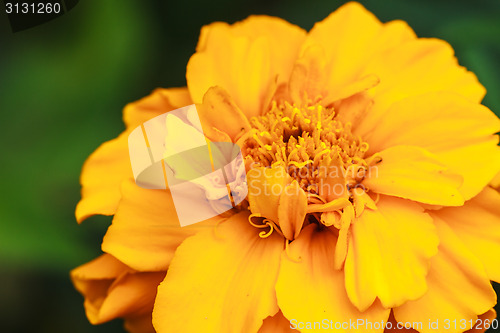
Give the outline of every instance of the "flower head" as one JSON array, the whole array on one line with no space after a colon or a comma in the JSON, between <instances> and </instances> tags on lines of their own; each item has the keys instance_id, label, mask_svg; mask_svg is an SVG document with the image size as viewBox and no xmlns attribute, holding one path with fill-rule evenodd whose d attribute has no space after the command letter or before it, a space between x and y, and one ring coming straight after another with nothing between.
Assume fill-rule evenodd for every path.
<instances>
[{"instance_id":1,"label":"flower head","mask_svg":"<svg viewBox=\"0 0 500 333\"><path fill-rule=\"evenodd\" d=\"M500 196L496 176L500 170L500 149L497 145L500 120L480 102L485 92L476 77L458 64L449 45L441 40L418 38L402 20L383 24L357 3L348 3L314 26L309 33L280 19L257 15L232 25L217 22L202 28L199 44L187 67L187 88L157 90L149 97L125 107L124 116L128 128L120 137L101 146L87 161L82 174L83 196L76 213L79 221L93 214L115 214L101 249L138 273L167 272L155 298L152 320L156 332L275 332L293 327L305 331L315 331L317 322L345 332L385 332L398 322L409 324L417 332L435 332L429 322L437 322L442 331L463 332L473 328L477 319L493 319L496 295L489 280L500 281ZM247 168L248 198L230 212L188 227L179 227L169 190L150 190L137 187L132 178L126 147L128 132L149 118L195 102L207 140L238 143L244 156L238 168ZM81 288L79 269L72 275L76 286L92 304L94 288ZM209 198L225 188L200 182ZM130 316L130 311L110 314L105 319ZM87 306L87 314L92 321L94 310ZM464 325L444 325L454 321Z\"/></svg>"}]
</instances>

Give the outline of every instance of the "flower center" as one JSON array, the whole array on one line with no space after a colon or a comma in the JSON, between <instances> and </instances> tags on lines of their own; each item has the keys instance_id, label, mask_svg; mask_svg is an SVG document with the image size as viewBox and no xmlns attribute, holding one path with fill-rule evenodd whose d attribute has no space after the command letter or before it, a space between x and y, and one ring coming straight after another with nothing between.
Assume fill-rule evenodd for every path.
<instances>
[{"instance_id":1,"label":"flower center","mask_svg":"<svg viewBox=\"0 0 500 333\"><path fill-rule=\"evenodd\" d=\"M311 223L317 223L327 227L333 226L339 236L335 261L337 267L345 259L347 235L352 221L364 211L365 207L376 209L375 202L368 193L368 189L363 186L362 181L382 159L375 154L365 159L369 146L360 137L352 134L350 122L344 123L338 119L333 108L326 108L319 104L308 106L292 105L286 102L279 105L275 101L269 112L262 116L250 119L252 128L243 139L242 150L247 170L258 167L272 167L276 165L283 165L288 175L297 181L301 189L306 193L308 205L306 218L303 227ZM279 227L280 221L275 221L274 227Z\"/></svg>"},{"instance_id":2,"label":"flower center","mask_svg":"<svg viewBox=\"0 0 500 333\"><path fill-rule=\"evenodd\" d=\"M311 106L301 107L284 102L281 106L274 103L270 111L263 116L251 118L250 122L253 128L247 135L247 139L243 147L243 152L247 169L255 167L269 167L278 163L284 165L289 175L298 181L299 185L309 196L311 203L321 202L326 203L338 198L351 198L355 195L354 190L360 188L365 191L361 183L374 160L364 158L369 146L361 138L352 134L350 123L343 123L337 119L333 108L326 108L319 104Z\"/></svg>"}]
</instances>

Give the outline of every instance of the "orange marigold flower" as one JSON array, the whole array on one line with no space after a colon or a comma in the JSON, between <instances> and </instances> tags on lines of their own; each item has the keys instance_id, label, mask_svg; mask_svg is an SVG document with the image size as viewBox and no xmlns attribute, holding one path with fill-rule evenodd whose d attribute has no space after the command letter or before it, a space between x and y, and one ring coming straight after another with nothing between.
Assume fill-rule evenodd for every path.
<instances>
[{"instance_id":1,"label":"orange marigold flower","mask_svg":"<svg viewBox=\"0 0 500 333\"><path fill-rule=\"evenodd\" d=\"M130 317L143 324L151 317L156 332L257 332L314 331L321 327L348 332L378 332L391 331L446 332L483 331L493 319L496 296L489 280L500 282L500 198L499 189L500 149L497 145L500 120L480 102L486 92L473 74L458 64L451 47L443 40L418 38L404 21L381 22L357 3L348 3L314 26L309 33L276 17L254 16L232 25L219 22L203 27L196 51L187 65L187 88L161 89L124 109L125 133L98 148L86 162L82 172L82 198L75 213L79 222L94 214L115 215L102 243L104 256L71 272L75 286L85 297L86 313L93 324L124 316L131 332L149 332L152 327L132 328ZM248 196L244 203L225 214L181 229L169 190L142 189L134 183L127 147L127 135L143 122L171 110L195 103L208 140L234 142L241 147L247 172Z\"/></svg>"}]
</instances>

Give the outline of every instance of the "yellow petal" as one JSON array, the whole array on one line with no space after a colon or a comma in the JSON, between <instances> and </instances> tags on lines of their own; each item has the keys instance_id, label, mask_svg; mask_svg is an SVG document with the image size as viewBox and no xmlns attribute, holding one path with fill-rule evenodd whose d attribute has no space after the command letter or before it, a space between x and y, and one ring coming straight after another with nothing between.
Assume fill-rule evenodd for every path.
<instances>
[{"instance_id":1,"label":"yellow petal","mask_svg":"<svg viewBox=\"0 0 500 333\"><path fill-rule=\"evenodd\" d=\"M82 187L82 199L77 205L75 213L78 223L95 214L110 215L114 214L121 196L120 191L120 185L122 181L133 177L128 150L128 136L133 129L150 119L171 110L191 104L191 101L186 88L174 88L172 89L157 89L150 95L136 102L128 104L124 110L124 119L127 129L118 137L101 145L87 160L83 167L80 180Z\"/></svg>"},{"instance_id":2,"label":"yellow petal","mask_svg":"<svg viewBox=\"0 0 500 333\"><path fill-rule=\"evenodd\" d=\"M298 236L302 228L306 215L307 201L307 197L304 191L303 191L295 180L292 183L286 186L283 193L280 198L278 210L278 218L279 224L284 235L287 239L292 240Z\"/></svg>"},{"instance_id":3,"label":"yellow petal","mask_svg":"<svg viewBox=\"0 0 500 333\"><path fill-rule=\"evenodd\" d=\"M322 47L318 45L313 45L304 51L302 56L294 65L289 84L290 99L300 105L301 102L307 102L307 98L315 100L325 94L325 88L324 84L326 79L325 72L326 61L324 51Z\"/></svg>"},{"instance_id":4,"label":"yellow petal","mask_svg":"<svg viewBox=\"0 0 500 333\"><path fill-rule=\"evenodd\" d=\"M364 74L363 70L373 57L383 54L409 40L415 39L415 34L403 21L394 21L384 25L371 13L358 3L350 2L337 10L325 19L315 25L308 35L301 51L301 56L305 54L307 50L316 45L323 48L326 59L324 75L326 77L325 90L332 94L328 99L333 100L348 97L365 89L371 88L373 84L356 85L355 83L372 74L378 77L376 71ZM350 85L350 89L344 90Z\"/></svg>"},{"instance_id":5,"label":"yellow petal","mask_svg":"<svg viewBox=\"0 0 500 333\"><path fill-rule=\"evenodd\" d=\"M437 255L431 259L430 271L427 277L428 291L418 300L410 301L394 309L395 318L401 322L417 322L422 323L421 327L413 327L422 333L436 332L435 328L429 326L429 321L438 323L442 332L462 332L473 327L479 314L484 313L496 304L496 295L485 272L482 264L453 232L447 224L438 218L433 218L440 241L439 251ZM445 328L448 322L449 328Z\"/></svg>"},{"instance_id":6,"label":"yellow petal","mask_svg":"<svg viewBox=\"0 0 500 333\"><path fill-rule=\"evenodd\" d=\"M409 146L399 145L384 150L378 154L383 161L371 167L370 168L366 178L362 184L374 192L413 200L428 204L438 205L455 206L463 205L464 201L458 189L461 185L463 179L458 175L450 171L447 166L440 162L435 156L424 149L414 146Z\"/></svg>"},{"instance_id":7,"label":"yellow petal","mask_svg":"<svg viewBox=\"0 0 500 333\"><path fill-rule=\"evenodd\" d=\"M262 112L265 103L274 92L273 87L288 80L293 64L305 35L305 31L298 27L278 18L263 16L252 16L233 25L219 22L203 27L201 33L196 53L189 60L186 76L190 93L195 103L200 103L207 90L213 86L219 86L227 91L247 117L256 116Z\"/></svg>"},{"instance_id":8,"label":"yellow petal","mask_svg":"<svg viewBox=\"0 0 500 333\"><path fill-rule=\"evenodd\" d=\"M500 150L497 146L498 138L494 133L500 131L500 119L486 107L469 101L463 97L452 93L442 92L438 93L428 93L420 96L408 98L396 103L384 113L382 117L371 111L366 115L360 127L355 132L370 144L370 152L376 152L397 145L410 145L422 147L435 154L454 171L461 174L464 178L464 183L460 190L467 200L473 197L493 178L500 168Z\"/></svg>"},{"instance_id":9,"label":"yellow petal","mask_svg":"<svg viewBox=\"0 0 500 333\"><path fill-rule=\"evenodd\" d=\"M249 130L251 126L248 120L229 95L224 89L217 87L211 87L203 97L203 103L197 106L197 108L204 133L207 137L213 140L218 136L217 133L211 133L216 129L228 134L232 141L236 142L237 138L245 132Z\"/></svg>"},{"instance_id":10,"label":"yellow petal","mask_svg":"<svg viewBox=\"0 0 500 333\"><path fill-rule=\"evenodd\" d=\"M353 95L350 97L337 102L333 104L334 109L337 114L336 118L340 121L345 124L350 121L354 129L362 121L365 116L367 110L371 107L373 103L372 99L366 91L364 91Z\"/></svg>"},{"instance_id":11,"label":"yellow petal","mask_svg":"<svg viewBox=\"0 0 500 333\"><path fill-rule=\"evenodd\" d=\"M123 112L123 119L126 125L127 129L133 129L150 119L169 111L193 104L187 88L183 87L184 88L172 88L166 89L160 88L156 89L149 95L135 102L126 105Z\"/></svg>"},{"instance_id":12,"label":"yellow petal","mask_svg":"<svg viewBox=\"0 0 500 333\"><path fill-rule=\"evenodd\" d=\"M390 311L385 309L377 302L370 308L364 312L358 311L350 302L344 287L344 277L341 271L337 270L333 267L336 237L329 229L311 224L302 231L299 237L290 244L289 253L284 253L276 286L276 292L279 306L285 317L291 319L290 324L304 332L311 332L315 330L306 328L306 323L321 322L325 319L341 323L360 320L367 322L379 322L388 318ZM347 326L342 330L337 330L344 332L367 332L362 326L357 330ZM316 327L317 332L322 332L321 328ZM374 330L370 332L382 332L382 330Z\"/></svg>"},{"instance_id":13,"label":"yellow petal","mask_svg":"<svg viewBox=\"0 0 500 333\"><path fill-rule=\"evenodd\" d=\"M135 269L142 271L155 271L167 269L176 249L184 239L202 230L211 229L221 217L216 217L209 220L180 228L170 190L153 190L140 188L133 180L122 183L122 198L112 223L103 239L102 249Z\"/></svg>"},{"instance_id":14,"label":"yellow petal","mask_svg":"<svg viewBox=\"0 0 500 333\"><path fill-rule=\"evenodd\" d=\"M410 97L393 104L376 123L370 123L372 115L370 113L364 123L365 131L358 130L359 134L363 135L363 139L368 140L370 147L370 152L376 152L397 145L413 145L423 147L434 153L445 151L465 145L469 143L488 138L493 134L500 131L500 119L485 106L471 102L459 95L446 92L433 92L414 97Z\"/></svg>"},{"instance_id":15,"label":"yellow petal","mask_svg":"<svg viewBox=\"0 0 500 333\"><path fill-rule=\"evenodd\" d=\"M320 160L318 167L319 171L317 177L319 186L318 187L318 194L328 202L332 202L340 198L348 198L348 192L344 190L346 187L346 173L340 171L344 169L344 165L340 156L338 154L332 158L329 154Z\"/></svg>"},{"instance_id":16,"label":"yellow petal","mask_svg":"<svg viewBox=\"0 0 500 333\"><path fill-rule=\"evenodd\" d=\"M421 38L408 41L391 49L390 52L383 52L373 55L360 75L376 74L382 82L370 91L375 101L374 108L370 111L371 117L382 116L389 107L396 102L408 97L421 95L430 92L446 91L461 95L471 101L476 103L481 101L485 93L485 89L478 81L474 74L459 66L452 47L443 40Z\"/></svg>"},{"instance_id":17,"label":"yellow petal","mask_svg":"<svg viewBox=\"0 0 500 333\"><path fill-rule=\"evenodd\" d=\"M71 276L79 280L90 280L109 279L113 279L119 276L125 272L133 272L134 270L129 267L115 258L115 257L106 253L91 261L76 268L71 271Z\"/></svg>"},{"instance_id":18,"label":"yellow petal","mask_svg":"<svg viewBox=\"0 0 500 333\"><path fill-rule=\"evenodd\" d=\"M490 138L462 147L436 154L442 162L449 166L451 170L463 176L464 181L459 190L467 201L475 196L491 181L495 174L500 168L500 148L498 145L499 140L497 136L491 136Z\"/></svg>"},{"instance_id":19,"label":"yellow petal","mask_svg":"<svg viewBox=\"0 0 500 333\"><path fill-rule=\"evenodd\" d=\"M410 96L415 96L432 91L448 91L460 94L472 101L478 102L484 97L485 89L477 80L476 76L459 65L449 44L441 40L417 38L411 28L403 21L394 21L383 24L360 4L352 2L341 7L324 20L316 24L308 35L301 50L301 56L315 44L323 48L326 60L324 76L328 78L325 90L330 92L329 100L348 97L349 93L357 93L369 88L371 85L360 85L358 91L349 88L349 92L339 93L348 86L355 87L355 83L366 77L377 77L381 83L368 90L375 101L374 108L369 112L380 117L394 102Z\"/></svg>"},{"instance_id":20,"label":"yellow petal","mask_svg":"<svg viewBox=\"0 0 500 333\"><path fill-rule=\"evenodd\" d=\"M351 235L347 257L344 265L346 290L352 303L362 311L368 308L374 301L377 296L386 308L398 306L409 300L417 299L427 291L426 276L428 271L429 259L437 253L438 239L431 219L419 205L405 200L391 197L381 196L376 211L365 210L361 216L354 221L351 227Z\"/></svg>"},{"instance_id":21,"label":"yellow petal","mask_svg":"<svg viewBox=\"0 0 500 333\"><path fill-rule=\"evenodd\" d=\"M431 214L446 222L469 249L483 263L489 278L489 279L500 282L500 196L498 192L490 188L485 188L478 196L467 202L463 207L455 208L446 208L436 211Z\"/></svg>"},{"instance_id":22,"label":"yellow petal","mask_svg":"<svg viewBox=\"0 0 500 333\"><path fill-rule=\"evenodd\" d=\"M81 192L82 198L78 204L75 212L76 218L79 223L91 216L96 214L111 215L115 213L120 197L120 185L123 180L133 177L128 151L128 136L129 132L124 132L117 138L104 143L95 151L90 156L84 164L80 178L80 182L82 186Z\"/></svg>"},{"instance_id":23,"label":"yellow petal","mask_svg":"<svg viewBox=\"0 0 500 333\"><path fill-rule=\"evenodd\" d=\"M280 310L278 313L273 316L269 317L265 319L262 326L257 333L292 333L297 332L290 328L290 321L286 318L284 316Z\"/></svg>"},{"instance_id":24,"label":"yellow petal","mask_svg":"<svg viewBox=\"0 0 500 333\"><path fill-rule=\"evenodd\" d=\"M274 288L281 255L284 245L281 237L275 233L264 239L259 237L259 229L252 227L248 222L248 213L241 213L233 216L219 226L215 234L212 230L200 233L187 239L178 249L169 269L167 276L159 287L153 315L153 324L158 332L256 332L262 325L264 319L278 312Z\"/></svg>"},{"instance_id":25,"label":"yellow petal","mask_svg":"<svg viewBox=\"0 0 500 333\"><path fill-rule=\"evenodd\" d=\"M274 166L270 168L261 167L253 168L247 172L247 179L249 192L248 195L248 199L252 213L261 215L277 223L278 221L278 213L279 201L285 187L287 185L291 182L291 178L282 166Z\"/></svg>"},{"instance_id":26,"label":"yellow petal","mask_svg":"<svg viewBox=\"0 0 500 333\"><path fill-rule=\"evenodd\" d=\"M165 276L165 272L150 272L140 273L136 272L109 255L106 254L94 260L73 270L70 274L76 289L85 297L84 305L89 321L94 324L102 323L119 317L136 316L151 313L156 294L156 288Z\"/></svg>"},{"instance_id":27,"label":"yellow petal","mask_svg":"<svg viewBox=\"0 0 500 333\"><path fill-rule=\"evenodd\" d=\"M307 212L307 197L296 181L293 181L283 166L277 165L270 168L259 167L251 169L247 174L248 188L249 188L248 199L252 213L269 219L279 225L284 235L287 239L292 240L299 234Z\"/></svg>"},{"instance_id":28,"label":"yellow petal","mask_svg":"<svg viewBox=\"0 0 500 333\"><path fill-rule=\"evenodd\" d=\"M165 276L165 272L140 272L142 273L130 274L121 277L115 280L108 291L106 298L100 307L94 321L89 311L87 307L87 314L91 323L104 322L116 318L132 315L149 313L152 311L158 286Z\"/></svg>"}]
</instances>

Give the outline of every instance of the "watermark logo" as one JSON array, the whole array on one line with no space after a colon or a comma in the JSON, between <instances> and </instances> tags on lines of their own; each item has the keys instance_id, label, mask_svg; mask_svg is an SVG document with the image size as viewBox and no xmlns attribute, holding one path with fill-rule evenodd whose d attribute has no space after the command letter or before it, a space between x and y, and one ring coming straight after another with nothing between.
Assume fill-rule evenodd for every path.
<instances>
[{"instance_id":1,"label":"watermark logo","mask_svg":"<svg viewBox=\"0 0 500 333\"><path fill-rule=\"evenodd\" d=\"M195 105L190 105L158 116L146 122L132 131L129 137L129 151L132 168L136 184L144 188L153 189L169 189L171 193L179 221L181 226L187 226L214 217L231 209L243 201L248 193L245 168L241 151L238 145L228 142L209 142L205 137Z\"/></svg>"}]
</instances>

